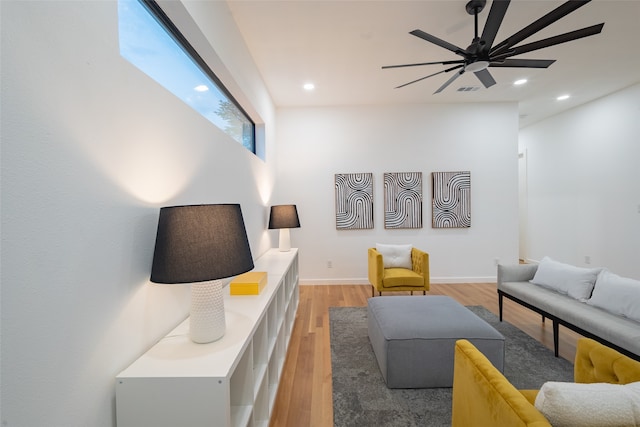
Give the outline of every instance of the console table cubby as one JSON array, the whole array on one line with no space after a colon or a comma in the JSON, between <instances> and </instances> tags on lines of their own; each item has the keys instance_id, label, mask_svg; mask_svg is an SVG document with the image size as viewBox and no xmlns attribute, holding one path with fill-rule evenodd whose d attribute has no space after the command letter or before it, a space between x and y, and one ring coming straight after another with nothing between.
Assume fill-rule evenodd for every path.
<instances>
[{"instance_id":1,"label":"console table cubby","mask_svg":"<svg viewBox=\"0 0 640 427\"><path fill-rule=\"evenodd\" d=\"M267 285L259 295L229 295L229 286L225 287L226 334L220 340L206 344L194 344L189 337L189 318L183 322L116 377L116 410L118 427L165 426L197 427L201 426L268 427L299 302L298 249L287 252L271 249L255 261L254 271L267 271Z\"/></svg>"}]
</instances>

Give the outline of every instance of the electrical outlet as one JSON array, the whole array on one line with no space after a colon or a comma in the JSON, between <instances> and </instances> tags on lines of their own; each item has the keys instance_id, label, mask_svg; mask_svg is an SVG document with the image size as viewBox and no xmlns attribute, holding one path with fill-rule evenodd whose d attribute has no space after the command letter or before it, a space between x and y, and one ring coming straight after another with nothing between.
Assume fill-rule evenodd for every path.
<instances>
[{"instance_id":1,"label":"electrical outlet","mask_svg":"<svg viewBox=\"0 0 640 427\"><path fill-rule=\"evenodd\" d=\"M591 257L587 255L587 256L584 257L584 260L585 264L590 264L591 262Z\"/></svg>"},{"instance_id":2,"label":"electrical outlet","mask_svg":"<svg viewBox=\"0 0 640 427\"><path fill-rule=\"evenodd\" d=\"M332 262L333 261L329 260L327 262L327 268L332 268Z\"/></svg>"}]
</instances>

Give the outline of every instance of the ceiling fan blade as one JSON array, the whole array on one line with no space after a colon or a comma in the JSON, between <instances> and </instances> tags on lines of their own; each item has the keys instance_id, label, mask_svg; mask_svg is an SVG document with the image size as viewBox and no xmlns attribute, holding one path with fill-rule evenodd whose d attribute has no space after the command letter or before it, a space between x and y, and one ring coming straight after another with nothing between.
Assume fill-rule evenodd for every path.
<instances>
[{"instance_id":1,"label":"ceiling fan blade","mask_svg":"<svg viewBox=\"0 0 640 427\"><path fill-rule=\"evenodd\" d=\"M427 33L421 30L417 29L410 32L410 34L437 45L453 52L457 54L465 57L470 54L466 50L459 47Z\"/></svg>"},{"instance_id":2,"label":"ceiling fan blade","mask_svg":"<svg viewBox=\"0 0 640 427\"><path fill-rule=\"evenodd\" d=\"M423 80L436 75L451 71L455 69L461 68L464 66L462 65L457 65L459 66L452 67L426 76L412 81L396 87L396 89L404 87L409 85Z\"/></svg>"},{"instance_id":3,"label":"ceiling fan blade","mask_svg":"<svg viewBox=\"0 0 640 427\"><path fill-rule=\"evenodd\" d=\"M493 0L491 8L482 33L481 40L485 42L483 49L485 51L489 51L494 41L511 0Z\"/></svg>"},{"instance_id":4,"label":"ceiling fan blade","mask_svg":"<svg viewBox=\"0 0 640 427\"><path fill-rule=\"evenodd\" d=\"M590 27L586 27L581 29L566 33L513 48L504 53L490 56L491 60L505 58L521 54L548 47L567 42L590 36L600 33L605 23L601 23Z\"/></svg>"},{"instance_id":5,"label":"ceiling fan blade","mask_svg":"<svg viewBox=\"0 0 640 427\"><path fill-rule=\"evenodd\" d=\"M500 54L507 50L516 44L520 42L572 12L590 2L592 0L569 0L544 16L506 39L491 49L491 54Z\"/></svg>"},{"instance_id":6,"label":"ceiling fan blade","mask_svg":"<svg viewBox=\"0 0 640 427\"><path fill-rule=\"evenodd\" d=\"M464 73L464 68L461 68L459 72L457 72L446 82L436 91L435 90L434 94L440 93L443 90L448 86L461 75Z\"/></svg>"},{"instance_id":7,"label":"ceiling fan blade","mask_svg":"<svg viewBox=\"0 0 640 427\"><path fill-rule=\"evenodd\" d=\"M479 71L473 72L476 76L485 87L486 88L488 88L496 84L496 82L490 73L487 69L484 69Z\"/></svg>"},{"instance_id":8,"label":"ceiling fan blade","mask_svg":"<svg viewBox=\"0 0 640 427\"><path fill-rule=\"evenodd\" d=\"M442 64L440 65L460 64L464 63L464 60L452 60L448 61L430 62L409 64L393 65L383 66L380 68L385 69L394 68L411 67L416 66L431 65Z\"/></svg>"},{"instance_id":9,"label":"ceiling fan blade","mask_svg":"<svg viewBox=\"0 0 640 427\"><path fill-rule=\"evenodd\" d=\"M489 66L492 67L507 67L530 68L547 68L556 61L554 60L548 60L526 59L511 58L496 62L491 62Z\"/></svg>"}]
</instances>

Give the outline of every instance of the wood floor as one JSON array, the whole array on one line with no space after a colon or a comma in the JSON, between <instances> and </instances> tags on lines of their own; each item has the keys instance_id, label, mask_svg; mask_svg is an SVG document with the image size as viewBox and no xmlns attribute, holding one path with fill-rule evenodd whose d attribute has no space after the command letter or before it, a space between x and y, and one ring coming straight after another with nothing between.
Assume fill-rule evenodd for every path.
<instances>
[{"instance_id":1,"label":"wood floor","mask_svg":"<svg viewBox=\"0 0 640 427\"><path fill-rule=\"evenodd\" d=\"M367 299L371 297L371 287L363 285L331 285L317 286L301 285L300 290L300 300L289 348L270 424L271 427L333 426L333 415L331 369L328 308L336 306L366 306ZM496 283L476 284L431 284L430 295L448 295L464 305L481 305L495 314L498 313ZM543 324L539 315L505 298L503 320L515 325L549 348L553 348L552 326L550 320ZM575 346L578 335L561 326L559 350L560 356L572 361L575 355ZM404 293L391 293L387 295L400 295Z\"/></svg>"}]
</instances>

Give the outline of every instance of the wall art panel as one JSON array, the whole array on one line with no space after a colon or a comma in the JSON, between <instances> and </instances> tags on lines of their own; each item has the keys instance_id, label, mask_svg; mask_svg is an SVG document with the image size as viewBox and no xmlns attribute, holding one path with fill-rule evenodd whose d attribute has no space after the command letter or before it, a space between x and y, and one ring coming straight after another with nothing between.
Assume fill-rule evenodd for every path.
<instances>
[{"instance_id":1,"label":"wall art panel","mask_svg":"<svg viewBox=\"0 0 640 427\"><path fill-rule=\"evenodd\" d=\"M432 228L467 228L471 226L470 198L471 189L470 171L461 171L457 172L432 172Z\"/></svg>"},{"instance_id":2,"label":"wall art panel","mask_svg":"<svg viewBox=\"0 0 640 427\"><path fill-rule=\"evenodd\" d=\"M362 229L371 229L374 227L373 218L373 173L351 173L349 174L335 174L335 181L336 224L337 230Z\"/></svg>"},{"instance_id":3,"label":"wall art panel","mask_svg":"<svg viewBox=\"0 0 640 427\"><path fill-rule=\"evenodd\" d=\"M409 229L422 228L422 172L404 172L402 173L384 173L384 214L385 228L390 229Z\"/></svg>"}]
</instances>

